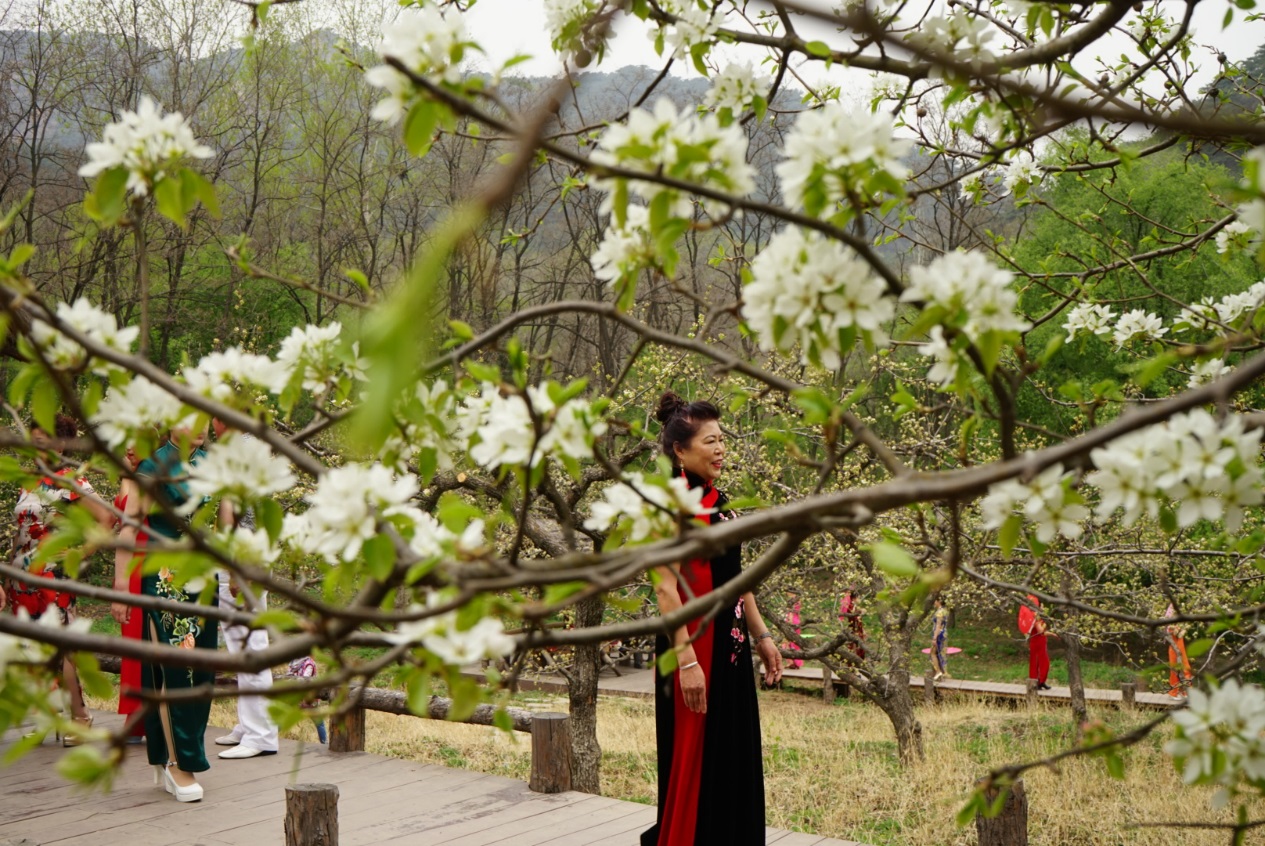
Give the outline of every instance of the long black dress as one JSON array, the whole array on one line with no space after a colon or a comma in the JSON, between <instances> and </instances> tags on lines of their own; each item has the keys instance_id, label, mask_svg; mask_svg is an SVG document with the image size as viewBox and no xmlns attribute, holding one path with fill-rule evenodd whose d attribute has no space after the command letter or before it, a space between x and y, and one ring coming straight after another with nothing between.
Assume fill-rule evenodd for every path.
<instances>
[{"instance_id":1,"label":"long black dress","mask_svg":"<svg viewBox=\"0 0 1265 846\"><path fill-rule=\"evenodd\" d=\"M655 699L658 754L658 815L656 824L641 835L642 846L762 846L765 842L764 790L759 721L750 639L747 633L743 599L739 598L711 621L693 643L706 679L708 705L704 716L686 710L674 672L657 678ZM691 561L682 566L681 574L696 596L724 585L741 571L741 547L732 547L709 561ZM724 511L727 498L694 474L686 474L692 487L704 487L704 506L718 510L705 518L708 522L731 519L733 515ZM668 649L670 640L660 635L655 646L659 655ZM697 632L698 622L688 625L691 636Z\"/></svg>"}]
</instances>

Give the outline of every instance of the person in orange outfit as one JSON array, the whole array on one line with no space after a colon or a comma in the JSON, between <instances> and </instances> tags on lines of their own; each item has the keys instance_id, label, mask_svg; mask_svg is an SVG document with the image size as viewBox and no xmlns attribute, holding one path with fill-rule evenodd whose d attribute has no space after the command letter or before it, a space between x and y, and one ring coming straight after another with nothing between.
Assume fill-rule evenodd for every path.
<instances>
[{"instance_id":1,"label":"person in orange outfit","mask_svg":"<svg viewBox=\"0 0 1265 846\"><path fill-rule=\"evenodd\" d=\"M1165 636L1168 646L1168 661L1170 668L1170 689L1167 695L1177 698L1185 697L1193 678L1192 668L1187 654L1184 639L1185 629L1184 625L1170 625L1165 627ZM1174 605L1170 602L1164 615L1167 620L1177 616ZM1178 673L1178 660L1180 656L1182 674L1180 679Z\"/></svg>"},{"instance_id":2,"label":"person in orange outfit","mask_svg":"<svg viewBox=\"0 0 1265 846\"><path fill-rule=\"evenodd\" d=\"M1028 594L1026 600L1021 604L1018 614L1018 629L1026 638L1029 650L1029 678L1036 679L1038 690L1050 690L1047 682L1050 666L1047 642L1047 625L1040 612L1040 600L1034 594Z\"/></svg>"}]
</instances>

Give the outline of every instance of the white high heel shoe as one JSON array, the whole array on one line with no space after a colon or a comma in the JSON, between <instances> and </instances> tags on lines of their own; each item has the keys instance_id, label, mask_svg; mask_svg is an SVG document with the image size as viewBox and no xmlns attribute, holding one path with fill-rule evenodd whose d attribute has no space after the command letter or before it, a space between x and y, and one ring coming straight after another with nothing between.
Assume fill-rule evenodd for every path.
<instances>
[{"instance_id":1,"label":"white high heel shoe","mask_svg":"<svg viewBox=\"0 0 1265 846\"><path fill-rule=\"evenodd\" d=\"M196 802L202 800L204 792L202 786L196 782L188 786L180 786L171 774L170 769L176 765L172 762L161 768L164 787L166 791L174 796L178 802Z\"/></svg>"}]
</instances>

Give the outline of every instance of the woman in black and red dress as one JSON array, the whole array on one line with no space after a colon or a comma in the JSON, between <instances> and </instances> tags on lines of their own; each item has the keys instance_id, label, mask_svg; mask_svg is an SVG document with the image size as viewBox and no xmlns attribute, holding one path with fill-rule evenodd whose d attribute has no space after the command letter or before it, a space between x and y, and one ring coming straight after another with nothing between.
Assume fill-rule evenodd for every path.
<instances>
[{"instance_id":1,"label":"woman in black and red dress","mask_svg":"<svg viewBox=\"0 0 1265 846\"><path fill-rule=\"evenodd\" d=\"M751 593L747 592L709 622L694 621L672 632L672 644L662 635L656 645L660 655L671 646L677 651L677 666L668 676L658 676L656 687L659 799L657 823L641 835L642 846L753 846L765 844L764 792L759 720L750 646L754 640L762 658L768 685L780 680L783 661ZM731 519L724 494L712 486L723 470L725 449L717 408L709 402L686 403L671 391L662 396L656 416L662 424L661 443L664 453L672 459L675 472L704 491L703 505L716 511L699 519L706 523ZM741 572L741 549L735 546L708 560L692 560L675 567L659 568L656 591L660 612L666 615L680 608L689 599L719 588Z\"/></svg>"}]
</instances>

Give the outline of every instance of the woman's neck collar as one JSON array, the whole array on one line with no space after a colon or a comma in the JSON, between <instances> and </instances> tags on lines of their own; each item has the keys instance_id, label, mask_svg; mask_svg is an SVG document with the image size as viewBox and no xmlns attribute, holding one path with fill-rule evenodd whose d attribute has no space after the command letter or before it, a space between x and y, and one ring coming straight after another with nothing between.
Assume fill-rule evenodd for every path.
<instances>
[{"instance_id":1,"label":"woman's neck collar","mask_svg":"<svg viewBox=\"0 0 1265 846\"><path fill-rule=\"evenodd\" d=\"M699 475L686 469L681 469L680 473L684 476L688 485L692 488L702 488L706 490L712 487L712 484Z\"/></svg>"}]
</instances>

